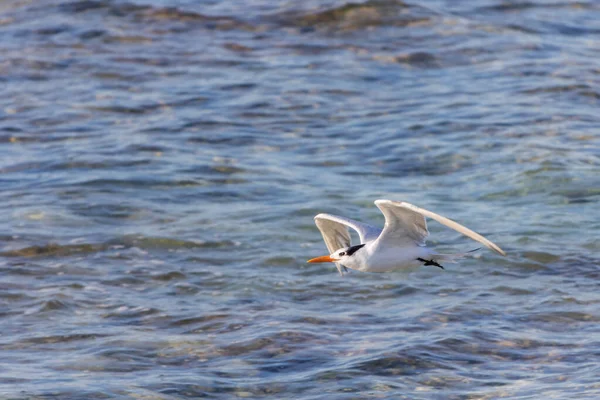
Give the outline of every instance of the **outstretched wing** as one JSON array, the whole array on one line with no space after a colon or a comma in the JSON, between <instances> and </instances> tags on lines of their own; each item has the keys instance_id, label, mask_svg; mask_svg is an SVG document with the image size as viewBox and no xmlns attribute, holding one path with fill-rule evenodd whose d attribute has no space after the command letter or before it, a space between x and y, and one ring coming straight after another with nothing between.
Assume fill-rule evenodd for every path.
<instances>
[{"instance_id":1,"label":"outstretched wing","mask_svg":"<svg viewBox=\"0 0 600 400\"><path fill-rule=\"evenodd\" d=\"M351 246L351 238L349 228L353 229L358 233L361 243L377 239L381 232L381 230L370 225L347 218L328 214L319 214L314 218L316 224L322 235L329 252L332 253L338 249ZM342 265L336 262L336 266L341 274L348 270Z\"/></svg>"},{"instance_id":2,"label":"outstretched wing","mask_svg":"<svg viewBox=\"0 0 600 400\"><path fill-rule=\"evenodd\" d=\"M397 238L407 237L416 242L414 243L423 246L428 233L424 217L429 217L446 226L451 228L468 237L505 256L506 254L501 248L481 235L452 220L430 211L421 208L405 202L399 202L388 200L376 200L375 203L385 216L386 223L379 240L393 240Z\"/></svg>"},{"instance_id":3,"label":"outstretched wing","mask_svg":"<svg viewBox=\"0 0 600 400\"><path fill-rule=\"evenodd\" d=\"M401 246L402 244L411 245L425 246L425 241L429 234L425 218L422 214L403 206L409 203L389 201L391 200L376 200L375 204L381 211L385 218L385 225L379 240L392 243L396 246Z\"/></svg>"}]
</instances>

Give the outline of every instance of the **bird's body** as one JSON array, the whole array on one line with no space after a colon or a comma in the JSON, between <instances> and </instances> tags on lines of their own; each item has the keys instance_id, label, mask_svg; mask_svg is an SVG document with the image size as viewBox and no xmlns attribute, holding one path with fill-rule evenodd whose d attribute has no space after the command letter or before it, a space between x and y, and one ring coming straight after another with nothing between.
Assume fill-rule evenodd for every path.
<instances>
[{"instance_id":1,"label":"bird's body","mask_svg":"<svg viewBox=\"0 0 600 400\"><path fill-rule=\"evenodd\" d=\"M365 272L385 272L399 269L412 270L424 264L417 259L428 259L433 251L430 248L418 246L404 247L400 249L396 247L377 246L376 241L369 243L366 247L367 252L366 262L357 270Z\"/></svg>"},{"instance_id":2,"label":"bird's body","mask_svg":"<svg viewBox=\"0 0 600 400\"><path fill-rule=\"evenodd\" d=\"M484 237L457 223L442 216L408 203L388 200L378 200L374 202L384 215L386 221L383 229L343 217L327 214L320 214L315 217L315 222L322 234L330 255L312 259L308 262L334 262L342 275L348 268L366 272L385 272L395 270L411 270L421 265L433 265L442 268L441 262L455 262L466 254L439 254L424 244L429 234L425 217L429 217L481 243L500 254L505 255L504 251ZM348 227L357 230L361 244L352 247Z\"/></svg>"}]
</instances>

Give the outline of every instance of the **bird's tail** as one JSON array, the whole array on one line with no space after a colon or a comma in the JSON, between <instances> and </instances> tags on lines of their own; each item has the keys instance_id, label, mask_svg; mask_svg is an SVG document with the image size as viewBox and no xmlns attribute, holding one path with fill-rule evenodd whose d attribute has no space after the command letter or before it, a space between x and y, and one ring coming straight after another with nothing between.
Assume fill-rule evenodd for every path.
<instances>
[{"instance_id":1,"label":"bird's tail","mask_svg":"<svg viewBox=\"0 0 600 400\"><path fill-rule=\"evenodd\" d=\"M433 262L440 264L445 263L456 263L460 260L466 257L472 256L471 252L472 253L480 249L478 248L464 253L444 254L433 254L430 256Z\"/></svg>"}]
</instances>

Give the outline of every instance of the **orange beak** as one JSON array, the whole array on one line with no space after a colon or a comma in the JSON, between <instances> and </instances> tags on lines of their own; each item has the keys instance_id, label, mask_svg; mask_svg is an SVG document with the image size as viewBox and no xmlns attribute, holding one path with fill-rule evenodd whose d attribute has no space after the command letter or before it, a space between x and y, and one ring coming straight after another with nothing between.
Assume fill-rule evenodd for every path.
<instances>
[{"instance_id":1,"label":"orange beak","mask_svg":"<svg viewBox=\"0 0 600 400\"><path fill-rule=\"evenodd\" d=\"M327 256L323 256L311 259L306 262L311 263L316 263L333 262L337 262L338 260L331 258L328 254Z\"/></svg>"}]
</instances>

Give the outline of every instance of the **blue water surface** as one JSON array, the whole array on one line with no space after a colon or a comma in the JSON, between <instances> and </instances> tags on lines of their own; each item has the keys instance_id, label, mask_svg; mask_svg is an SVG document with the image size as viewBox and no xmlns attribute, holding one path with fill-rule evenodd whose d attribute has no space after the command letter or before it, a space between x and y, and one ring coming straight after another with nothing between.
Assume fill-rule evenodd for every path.
<instances>
[{"instance_id":1,"label":"blue water surface","mask_svg":"<svg viewBox=\"0 0 600 400\"><path fill-rule=\"evenodd\" d=\"M0 5L0 275L0 396L13 399L182 399L186 398L389 399L597 399L600 395L600 323L598 284L600 277L600 101L600 6L596 1L417 1L370 0L365 2L311 1L7 0ZM327 251L312 217L324 211L382 225L383 218L372 202L379 197L407 201L455 219L490 238L509 253L505 258L487 251L442 270L427 266L414 273L369 274L356 272L340 278L334 266L304 262ZM443 251L467 251L477 244L431 221L431 245Z\"/></svg>"}]
</instances>

